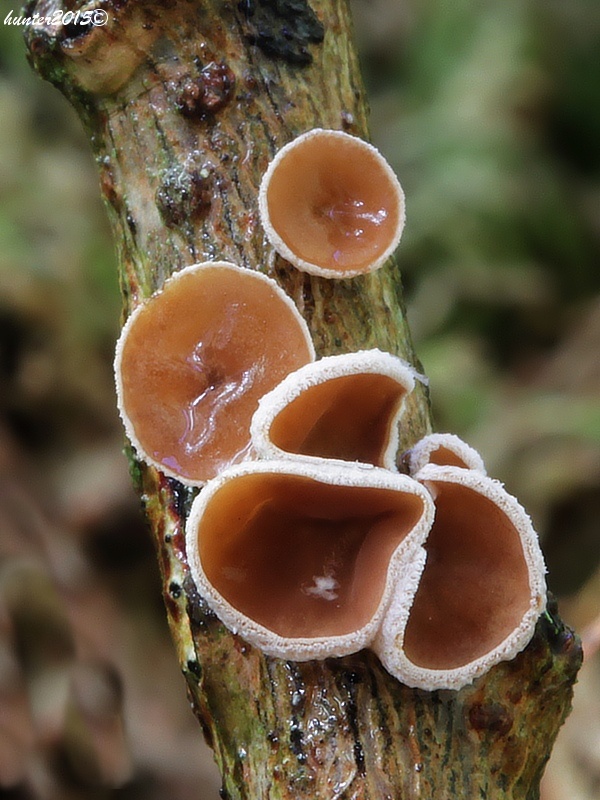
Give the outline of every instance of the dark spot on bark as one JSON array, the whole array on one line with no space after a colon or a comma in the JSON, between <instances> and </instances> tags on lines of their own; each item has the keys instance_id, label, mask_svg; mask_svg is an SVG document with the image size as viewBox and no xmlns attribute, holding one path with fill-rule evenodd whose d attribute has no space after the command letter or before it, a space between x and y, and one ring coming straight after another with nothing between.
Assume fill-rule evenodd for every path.
<instances>
[{"instance_id":1,"label":"dark spot on bark","mask_svg":"<svg viewBox=\"0 0 600 800\"><path fill-rule=\"evenodd\" d=\"M182 594L182 588L179 584L175 582L171 582L169 586L169 591L171 595L174 599L179 599Z\"/></svg>"},{"instance_id":2,"label":"dark spot on bark","mask_svg":"<svg viewBox=\"0 0 600 800\"><path fill-rule=\"evenodd\" d=\"M538 623L538 630L549 645L551 652L555 655L564 655L572 657L574 671L578 670L581 662L582 656L580 641L573 631L564 624L558 613L558 607L556 599L553 595L549 593L546 611L542 615Z\"/></svg>"},{"instance_id":3,"label":"dark spot on bark","mask_svg":"<svg viewBox=\"0 0 600 800\"><path fill-rule=\"evenodd\" d=\"M475 703L469 710L469 719L471 727L477 731L489 731L504 737L509 732L513 724L513 717L511 712L505 707L497 703L487 703L487 704Z\"/></svg>"},{"instance_id":4,"label":"dark spot on bark","mask_svg":"<svg viewBox=\"0 0 600 800\"><path fill-rule=\"evenodd\" d=\"M187 612L192 628L198 631L206 630L209 623L218 621L217 617L207 604L204 598L201 597L192 578L188 574L183 583L183 587L187 600Z\"/></svg>"},{"instance_id":5,"label":"dark spot on bark","mask_svg":"<svg viewBox=\"0 0 600 800\"><path fill-rule=\"evenodd\" d=\"M267 739L275 751L277 750L279 745L279 737L276 731L269 731L267 734Z\"/></svg>"},{"instance_id":6,"label":"dark spot on bark","mask_svg":"<svg viewBox=\"0 0 600 800\"><path fill-rule=\"evenodd\" d=\"M237 7L244 16L247 30L247 39L268 55L298 65L309 65L312 61L312 56L307 47L310 43L322 43L324 36L324 27L306 0L242 0Z\"/></svg>"},{"instance_id":7,"label":"dark spot on bark","mask_svg":"<svg viewBox=\"0 0 600 800\"><path fill-rule=\"evenodd\" d=\"M358 688L363 682L363 677L357 670L342 669L336 678L336 682L340 690L340 697L343 708L347 718L350 729L354 739L353 749L353 753L357 769L360 775L365 775L365 766L364 751L362 745L359 728L358 717L358 707L357 696Z\"/></svg>"},{"instance_id":8,"label":"dark spot on bark","mask_svg":"<svg viewBox=\"0 0 600 800\"><path fill-rule=\"evenodd\" d=\"M199 77L186 76L179 85L177 91L176 106L180 112L186 116L195 116L202 113L202 107L201 103L203 96L203 87L202 82Z\"/></svg>"},{"instance_id":9,"label":"dark spot on bark","mask_svg":"<svg viewBox=\"0 0 600 800\"><path fill-rule=\"evenodd\" d=\"M361 742L357 739L353 746L353 752L356 765L358 771L360 775L365 775L366 771L365 768L364 751Z\"/></svg>"},{"instance_id":10,"label":"dark spot on bark","mask_svg":"<svg viewBox=\"0 0 600 800\"><path fill-rule=\"evenodd\" d=\"M170 505L178 519L182 520L187 518L189 513L194 496L194 491L185 486L175 478L166 477L166 482L169 488L171 495L171 500Z\"/></svg>"},{"instance_id":11,"label":"dark spot on bark","mask_svg":"<svg viewBox=\"0 0 600 800\"><path fill-rule=\"evenodd\" d=\"M167 170L163 174L161 184L156 193L156 204L163 220L168 227L176 228L187 225L206 212L210 206L212 198L212 175L208 168L188 169L184 166L178 165Z\"/></svg>"},{"instance_id":12,"label":"dark spot on bark","mask_svg":"<svg viewBox=\"0 0 600 800\"><path fill-rule=\"evenodd\" d=\"M179 111L186 116L193 117L208 118L224 107L233 95L235 84L235 75L226 63L213 61L202 67L197 62L198 74L187 76L178 84L175 103Z\"/></svg>"},{"instance_id":13,"label":"dark spot on bark","mask_svg":"<svg viewBox=\"0 0 600 800\"><path fill-rule=\"evenodd\" d=\"M449 793L451 797L458 797L456 788L457 778L455 771L451 770L448 778L449 788L450 792Z\"/></svg>"},{"instance_id":14,"label":"dark spot on bark","mask_svg":"<svg viewBox=\"0 0 600 800\"><path fill-rule=\"evenodd\" d=\"M66 24L64 24L58 36L59 39L66 42L71 41L85 37L94 27L93 23L91 21L86 23L78 22L74 19L69 18L70 21Z\"/></svg>"},{"instance_id":15,"label":"dark spot on bark","mask_svg":"<svg viewBox=\"0 0 600 800\"><path fill-rule=\"evenodd\" d=\"M134 238L136 236L137 226L134 219L132 215L128 212L126 216L126 221L131 234Z\"/></svg>"},{"instance_id":16,"label":"dark spot on bark","mask_svg":"<svg viewBox=\"0 0 600 800\"><path fill-rule=\"evenodd\" d=\"M300 760L304 757L305 760L303 749L303 733L297 718L298 717L293 716L290 729L290 748L293 754Z\"/></svg>"},{"instance_id":17,"label":"dark spot on bark","mask_svg":"<svg viewBox=\"0 0 600 800\"><path fill-rule=\"evenodd\" d=\"M350 684L355 685L361 684L363 680L363 676L359 673L355 671L349 671L345 674L347 675L347 679Z\"/></svg>"},{"instance_id":18,"label":"dark spot on bark","mask_svg":"<svg viewBox=\"0 0 600 800\"><path fill-rule=\"evenodd\" d=\"M199 663L196 659L192 660L191 659L187 661L187 667L188 671L194 675L199 680L201 676L201 668Z\"/></svg>"},{"instance_id":19,"label":"dark spot on bark","mask_svg":"<svg viewBox=\"0 0 600 800\"><path fill-rule=\"evenodd\" d=\"M214 113L222 108L229 100L232 96L235 84L235 78L234 74L224 62L219 63L211 62L202 69L201 76L203 83L204 92L202 104L205 110L210 113Z\"/></svg>"}]
</instances>

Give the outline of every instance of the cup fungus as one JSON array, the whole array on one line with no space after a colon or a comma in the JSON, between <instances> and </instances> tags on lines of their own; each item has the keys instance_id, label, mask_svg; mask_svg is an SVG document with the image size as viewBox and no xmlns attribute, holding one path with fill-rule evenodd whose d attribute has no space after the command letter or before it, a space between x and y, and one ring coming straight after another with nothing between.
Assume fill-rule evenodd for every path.
<instances>
[{"instance_id":1,"label":"cup fungus","mask_svg":"<svg viewBox=\"0 0 600 800\"><path fill-rule=\"evenodd\" d=\"M313 129L299 136L279 151L264 174L259 191L259 209L263 226L270 241L281 256L301 270L328 278L347 278L372 271L381 266L397 247L404 227L405 211L404 194L394 172L376 148L363 140L340 131Z\"/></svg>"},{"instance_id":2,"label":"cup fungus","mask_svg":"<svg viewBox=\"0 0 600 800\"><path fill-rule=\"evenodd\" d=\"M262 398L251 424L252 440L256 451L261 457L295 459L314 458L362 462L395 470L395 459L398 442L398 420L402 412L405 397L414 387L413 369L399 358L378 350L370 350L324 358L292 372L273 390Z\"/></svg>"},{"instance_id":3,"label":"cup fungus","mask_svg":"<svg viewBox=\"0 0 600 800\"><path fill-rule=\"evenodd\" d=\"M233 466L208 483L193 504L186 528L186 549L191 572L201 594L226 626L269 655L299 660L345 655L369 645L378 630L402 564L424 541L434 516L430 494L411 478L380 469L306 462L262 461Z\"/></svg>"},{"instance_id":4,"label":"cup fungus","mask_svg":"<svg viewBox=\"0 0 600 800\"><path fill-rule=\"evenodd\" d=\"M424 437L409 451L405 454L404 459L408 466L409 474L414 475L428 463L446 466L452 466L475 470L485 475L486 471L483 460L478 452L454 434L444 433L433 433Z\"/></svg>"},{"instance_id":5,"label":"cup fungus","mask_svg":"<svg viewBox=\"0 0 600 800\"><path fill-rule=\"evenodd\" d=\"M189 485L201 485L225 467L247 456L250 446L250 422L260 397L277 385L288 373L313 360L314 350L307 327L293 303L274 281L261 274L223 262L210 262L186 267L164 283L163 289L137 308L127 320L117 344L115 366L118 406L128 436L142 460Z\"/></svg>"},{"instance_id":6,"label":"cup fungus","mask_svg":"<svg viewBox=\"0 0 600 800\"><path fill-rule=\"evenodd\" d=\"M408 685L425 689L458 689L474 680L500 661L513 659L530 641L538 618L545 605L545 569L536 534L524 509L498 483L477 471L454 466L427 464L414 476L431 491L436 507L434 523L424 546L427 554L424 568L416 562L404 570L422 571L421 577L413 575L411 586L419 586L411 597L399 581L380 630L374 648L389 672Z\"/></svg>"}]
</instances>

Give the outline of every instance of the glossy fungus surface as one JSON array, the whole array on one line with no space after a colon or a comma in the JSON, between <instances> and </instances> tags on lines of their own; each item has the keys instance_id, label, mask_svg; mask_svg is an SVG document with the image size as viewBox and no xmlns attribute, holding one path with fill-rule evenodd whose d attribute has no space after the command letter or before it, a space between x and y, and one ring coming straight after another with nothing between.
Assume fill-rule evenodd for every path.
<instances>
[{"instance_id":1,"label":"glossy fungus surface","mask_svg":"<svg viewBox=\"0 0 600 800\"><path fill-rule=\"evenodd\" d=\"M459 688L471 682L500 661L513 659L529 642L546 601L545 568L537 537L523 508L497 482L476 471L458 467L428 464L415 477L427 487L435 501L435 519L425 545L426 559L412 597L398 585L374 647L390 672L408 685L426 689Z\"/></svg>"},{"instance_id":2,"label":"glossy fungus surface","mask_svg":"<svg viewBox=\"0 0 600 800\"><path fill-rule=\"evenodd\" d=\"M303 134L281 149L270 165L263 179L259 196L259 206L264 227L270 240L283 257L300 269L330 278L354 276L378 268L395 249L400 239L404 223L404 196L397 178L383 157L374 147L362 140L339 131L316 129Z\"/></svg>"},{"instance_id":3,"label":"glossy fungus surface","mask_svg":"<svg viewBox=\"0 0 600 800\"><path fill-rule=\"evenodd\" d=\"M346 637L345 653L360 649L367 643L354 635L378 621L384 596L388 592L390 565L397 550L415 530L424 539L433 512L426 495L412 479L375 470L371 476L355 469L332 471L324 467L284 464L280 462L260 462L231 469L209 484L195 503L187 528L188 557L197 583L220 618L267 652L293 654L294 658L314 657L309 640L317 640L332 654L339 654L338 639ZM294 643L300 641L300 647L294 651ZM277 642L269 645L269 635Z\"/></svg>"},{"instance_id":4,"label":"glossy fungus surface","mask_svg":"<svg viewBox=\"0 0 600 800\"><path fill-rule=\"evenodd\" d=\"M432 669L449 669L465 665L495 648L518 627L530 603L528 571L519 534L511 520L494 502L470 487L455 483L434 482L436 516L426 544L427 562L412 607L405 634L404 647L407 656L413 663Z\"/></svg>"},{"instance_id":5,"label":"glossy fungus surface","mask_svg":"<svg viewBox=\"0 0 600 800\"><path fill-rule=\"evenodd\" d=\"M334 378L301 395L284 409L275 419L271 427L271 440L284 451L321 457L360 461L382 466L382 455L386 448L390 433L390 423L398 404L398 385L389 377L370 374ZM351 402L360 398L361 402L359 408Z\"/></svg>"},{"instance_id":6,"label":"glossy fungus surface","mask_svg":"<svg viewBox=\"0 0 600 800\"><path fill-rule=\"evenodd\" d=\"M272 392L262 399L252 424L253 439L258 452L273 456L303 456L361 462L394 469L397 443L397 423L405 397L414 387L413 370L400 359L378 350L372 350L324 358L292 373Z\"/></svg>"},{"instance_id":7,"label":"glossy fungus surface","mask_svg":"<svg viewBox=\"0 0 600 800\"><path fill-rule=\"evenodd\" d=\"M250 441L249 424L261 396L270 390L290 372L315 358L307 327L292 302L273 281L260 274L221 261L187 267L165 283L163 289L134 311L124 328L117 346L115 369L119 407L128 435L141 457L167 474L191 484L202 484L228 465L247 457Z\"/></svg>"}]
</instances>

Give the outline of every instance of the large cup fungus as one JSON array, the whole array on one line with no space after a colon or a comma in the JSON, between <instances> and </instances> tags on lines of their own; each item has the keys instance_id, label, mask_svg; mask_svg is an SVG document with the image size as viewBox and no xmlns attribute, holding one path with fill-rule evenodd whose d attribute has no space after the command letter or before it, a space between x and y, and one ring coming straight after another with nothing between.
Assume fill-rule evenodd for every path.
<instances>
[{"instance_id":1,"label":"large cup fungus","mask_svg":"<svg viewBox=\"0 0 600 800\"><path fill-rule=\"evenodd\" d=\"M486 672L497 662L514 658L530 641L538 618L545 606L545 568L537 537L523 508L495 481L476 470L429 463L413 476L431 492L436 507L435 520L424 547L427 555L420 578L411 582L418 587L412 595L399 583L378 635L375 650L388 670L407 685L431 690L443 688L458 689Z\"/></svg>"},{"instance_id":2,"label":"large cup fungus","mask_svg":"<svg viewBox=\"0 0 600 800\"><path fill-rule=\"evenodd\" d=\"M340 131L313 129L296 138L279 151L264 174L259 193L259 211L267 236L279 254L300 270L328 278L347 278L372 271L381 266L397 247L404 227L405 211L404 195L394 172L377 149L363 140Z\"/></svg>"},{"instance_id":3,"label":"large cup fungus","mask_svg":"<svg viewBox=\"0 0 600 800\"><path fill-rule=\"evenodd\" d=\"M261 457L296 459L325 458L331 460L357 461L394 470L398 443L398 420L403 410L404 398L414 387L414 369L400 359L377 349L322 358L291 373L276 388L262 398L252 421L251 431L254 448Z\"/></svg>"},{"instance_id":4,"label":"large cup fungus","mask_svg":"<svg viewBox=\"0 0 600 800\"><path fill-rule=\"evenodd\" d=\"M375 468L278 461L263 461L234 466L209 483L195 500L186 527L186 548L191 571L199 590L223 623L269 655L300 660L337 656L355 652L370 644L382 621L392 591L404 562L423 542L432 523L433 502L422 486L408 477Z\"/></svg>"},{"instance_id":5,"label":"large cup fungus","mask_svg":"<svg viewBox=\"0 0 600 800\"><path fill-rule=\"evenodd\" d=\"M261 397L279 383L288 373L313 360L314 350L307 327L293 303L274 281L261 274L223 262L208 262L187 267L166 281L162 290L138 307L127 320L117 344L115 366L118 405L128 436L140 457L166 474L190 485L201 485L228 465L247 457L250 447L250 421Z\"/></svg>"}]
</instances>

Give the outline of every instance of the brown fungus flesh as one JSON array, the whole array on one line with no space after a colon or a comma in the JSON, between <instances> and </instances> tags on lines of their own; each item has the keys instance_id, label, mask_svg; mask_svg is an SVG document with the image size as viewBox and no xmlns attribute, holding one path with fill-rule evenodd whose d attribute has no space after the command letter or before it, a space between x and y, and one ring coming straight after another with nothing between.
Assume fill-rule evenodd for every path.
<instances>
[{"instance_id":1,"label":"brown fungus flesh","mask_svg":"<svg viewBox=\"0 0 600 800\"><path fill-rule=\"evenodd\" d=\"M537 619L545 606L545 568L537 537L523 508L495 481L474 470L458 467L429 464L414 476L431 491L436 507L435 519L425 545L426 560L412 597L398 586L379 634L375 648L387 669L408 685L426 689L459 688L475 679L500 661L511 659L526 646L532 637Z\"/></svg>"},{"instance_id":2,"label":"brown fungus flesh","mask_svg":"<svg viewBox=\"0 0 600 800\"><path fill-rule=\"evenodd\" d=\"M404 194L394 172L376 148L363 140L341 131L314 129L299 136L280 150L270 164L262 180L259 195L259 211L267 236L280 255L300 270L328 278L347 278L370 272L382 266L398 245L404 225L405 213Z\"/></svg>"},{"instance_id":3,"label":"brown fungus flesh","mask_svg":"<svg viewBox=\"0 0 600 800\"><path fill-rule=\"evenodd\" d=\"M128 436L140 457L166 474L190 485L201 485L228 465L248 457L250 446L250 421L261 397L281 381L288 373L314 359L314 352L307 326L292 302L274 281L261 274L224 262L208 262L185 268L166 281L163 288L135 310L126 323L117 344L115 363L118 405Z\"/></svg>"},{"instance_id":4,"label":"brown fungus flesh","mask_svg":"<svg viewBox=\"0 0 600 800\"><path fill-rule=\"evenodd\" d=\"M436 516L425 547L428 560L412 606L405 634L404 649L408 658L415 663L431 669L450 669L462 666L484 655L502 642L518 625L529 606L530 596L527 567L518 533L511 521L494 502L470 487L455 483L432 481L435 494Z\"/></svg>"},{"instance_id":5,"label":"brown fungus flesh","mask_svg":"<svg viewBox=\"0 0 600 800\"><path fill-rule=\"evenodd\" d=\"M432 521L433 506L427 492L412 479L383 470L266 460L232 467L206 486L193 505L187 525L186 548L192 574L199 589L219 618L230 628L268 654L302 660L356 652L370 643L380 625L402 558L422 544Z\"/></svg>"},{"instance_id":6,"label":"brown fungus flesh","mask_svg":"<svg viewBox=\"0 0 600 800\"><path fill-rule=\"evenodd\" d=\"M414 389L414 369L404 361L387 353L374 349L324 358L290 373L274 390L261 399L251 427L254 448L263 457L296 459L313 458L361 462L394 470L398 439L398 421L403 410L405 397Z\"/></svg>"}]
</instances>

